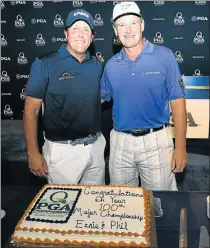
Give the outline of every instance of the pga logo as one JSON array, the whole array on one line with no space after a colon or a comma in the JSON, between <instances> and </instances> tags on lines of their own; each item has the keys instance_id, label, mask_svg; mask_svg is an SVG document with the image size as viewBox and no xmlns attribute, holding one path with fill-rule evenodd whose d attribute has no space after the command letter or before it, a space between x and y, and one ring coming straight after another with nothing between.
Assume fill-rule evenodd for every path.
<instances>
[{"instance_id":1,"label":"pga logo","mask_svg":"<svg viewBox=\"0 0 210 248\"><path fill-rule=\"evenodd\" d=\"M194 72L193 76L202 76L202 75L199 69L196 69Z\"/></svg>"},{"instance_id":2,"label":"pga logo","mask_svg":"<svg viewBox=\"0 0 210 248\"><path fill-rule=\"evenodd\" d=\"M20 94L20 98L21 100L25 100L26 96L25 91L25 87L24 87L21 92Z\"/></svg>"},{"instance_id":3,"label":"pga logo","mask_svg":"<svg viewBox=\"0 0 210 248\"><path fill-rule=\"evenodd\" d=\"M194 16L190 19L195 22L196 21L208 21L208 18L206 17L201 16L203 17L198 17Z\"/></svg>"},{"instance_id":4,"label":"pga logo","mask_svg":"<svg viewBox=\"0 0 210 248\"><path fill-rule=\"evenodd\" d=\"M47 23L46 19L37 19L33 18L31 21L32 24L39 24L39 23L43 24Z\"/></svg>"},{"instance_id":5,"label":"pga logo","mask_svg":"<svg viewBox=\"0 0 210 248\"><path fill-rule=\"evenodd\" d=\"M4 9L5 7L5 5L3 1L0 2L1 4L1 9Z\"/></svg>"},{"instance_id":6,"label":"pga logo","mask_svg":"<svg viewBox=\"0 0 210 248\"><path fill-rule=\"evenodd\" d=\"M7 71L2 71L1 78L1 82L10 82L10 77L7 73Z\"/></svg>"},{"instance_id":7,"label":"pga logo","mask_svg":"<svg viewBox=\"0 0 210 248\"><path fill-rule=\"evenodd\" d=\"M181 12L177 12L177 13L174 19L174 24L177 25L184 25L185 23L184 18Z\"/></svg>"},{"instance_id":8,"label":"pga logo","mask_svg":"<svg viewBox=\"0 0 210 248\"><path fill-rule=\"evenodd\" d=\"M176 59L178 63L183 63L184 60L183 57L182 53L180 51L176 51L175 54Z\"/></svg>"},{"instance_id":9,"label":"pga logo","mask_svg":"<svg viewBox=\"0 0 210 248\"><path fill-rule=\"evenodd\" d=\"M35 40L36 47L37 46L44 46L45 45L45 41L42 34L40 33L38 34L37 35L37 36Z\"/></svg>"},{"instance_id":10,"label":"pga logo","mask_svg":"<svg viewBox=\"0 0 210 248\"><path fill-rule=\"evenodd\" d=\"M114 6L123 2L124 1L113 1L113 6Z\"/></svg>"},{"instance_id":11,"label":"pga logo","mask_svg":"<svg viewBox=\"0 0 210 248\"><path fill-rule=\"evenodd\" d=\"M197 17L198 22L199 20L203 21L207 21L208 19L209 18L205 17L201 16L203 17Z\"/></svg>"},{"instance_id":12,"label":"pga logo","mask_svg":"<svg viewBox=\"0 0 210 248\"><path fill-rule=\"evenodd\" d=\"M195 3L197 5L205 5L206 3L206 1L204 0L196 0Z\"/></svg>"},{"instance_id":13,"label":"pga logo","mask_svg":"<svg viewBox=\"0 0 210 248\"><path fill-rule=\"evenodd\" d=\"M17 74L16 75L16 79L19 79L17 80L22 79L28 79L29 77L29 75Z\"/></svg>"},{"instance_id":14,"label":"pga logo","mask_svg":"<svg viewBox=\"0 0 210 248\"><path fill-rule=\"evenodd\" d=\"M157 6L163 6L165 2L166 1L154 1L154 5Z\"/></svg>"},{"instance_id":15,"label":"pga logo","mask_svg":"<svg viewBox=\"0 0 210 248\"><path fill-rule=\"evenodd\" d=\"M194 39L194 43L197 44L204 44L205 40L204 41L204 37L202 33L203 32L198 31L195 36Z\"/></svg>"},{"instance_id":16,"label":"pga logo","mask_svg":"<svg viewBox=\"0 0 210 248\"><path fill-rule=\"evenodd\" d=\"M42 1L33 1L33 7L36 8L43 8L44 5Z\"/></svg>"},{"instance_id":17,"label":"pga logo","mask_svg":"<svg viewBox=\"0 0 210 248\"><path fill-rule=\"evenodd\" d=\"M9 57L1 57L1 61L11 61L11 58Z\"/></svg>"},{"instance_id":18,"label":"pga logo","mask_svg":"<svg viewBox=\"0 0 210 248\"><path fill-rule=\"evenodd\" d=\"M67 41L66 38L60 37L52 37L52 39L51 39L53 43L58 42L66 42Z\"/></svg>"},{"instance_id":19,"label":"pga logo","mask_svg":"<svg viewBox=\"0 0 210 248\"><path fill-rule=\"evenodd\" d=\"M102 63L104 63L104 57L101 52L96 52L96 54L95 58L101 62Z\"/></svg>"},{"instance_id":20,"label":"pga logo","mask_svg":"<svg viewBox=\"0 0 210 248\"><path fill-rule=\"evenodd\" d=\"M82 7L83 6L83 2L81 1L73 1L72 6L75 7Z\"/></svg>"},{"instance_id":21,"label":"pga logo","mask_svg":"<svg viewBox=\"0 0 210 248\"><path fill-rule=\"evenodd\" d=\"M96 14L94 20L94 25L97 26L103 26L104 25L103 20L100 14Z\"/></svg>"},{"instance_id":22,"label":"pga logo","mask_svg":"<svg viewBox=\"0 0 210 248\"><path fill-rule=\"evenodd\" d=\"M17 59L17 63L20 65L24 65L28 63L27 59L22 51L21 53L20 51L18 58Z\"/></svg>"},{"instance_id":23,"label":"pga logo","mask_svg":"<svg viewBox=\"0 0 210 248\"><path fill-rule=\"evenodd\" d=\"M25 23L21 15L17 15L16 18L15 23L15 27L20 28L21 28L25 27Z\"/></svg>"},{"instance_id":24,"label":"pga logo","mask_svg":"<svg viewBox=\"0 0 210 248\"><path fill-rule=\"evenodd\" d=\"M153 42L157 44L161 44L164 43L164 37L161 36L163 35L159 32L156 32L154 39L153 37Z\"/></svg>"},{"instance_id":25,"label":"pga logo","mask_svg":"<svg viewBox=\"0 0 210 248\"><path fill-rule=\"evenodd\" d=\"M122 45L121 41L117 38L119 37L114 37L113 40L113 44L116 45Z\"/></svg>"},{"instance_id":26,"label":"pga logo","mask_svg":"<svg viewBox=\"0 0 210 248\"><path fill-rule=\"evenodd\" d=\"M9 117L13 116L13 112L10 105L8 104L6 104L3 111L4 115Z\"/></svg>"},{"instance_id":27,"label":"pga logo","mask_svg":"<svg viewBox=\"0 0 210 248\"><path fill-rule=\"evenodd\" d=\"M60 14L56 14L55 18L54 19L54 27L63 27L64 25L63 19L62 19Z\"/></svg>"},{"instance_id":28,"label":"pga logo","mask_svg":"<svg viewBox=\"0 0 210 248\"><path fill-rule=\"evenodd\" d=\"M24 4L26 4L26 1L10 1L11 5Z\"/></svg>"},{"instance_id":29,"label":"pga logo","mask_svg":"<svg viewBox=\"0 0 210 248\"><path fill-rule=\"evenodd\" d=\"M7 40L3 34L1 34L1 46L4 47L8 45Z\"/></svg>"}]
</instances>

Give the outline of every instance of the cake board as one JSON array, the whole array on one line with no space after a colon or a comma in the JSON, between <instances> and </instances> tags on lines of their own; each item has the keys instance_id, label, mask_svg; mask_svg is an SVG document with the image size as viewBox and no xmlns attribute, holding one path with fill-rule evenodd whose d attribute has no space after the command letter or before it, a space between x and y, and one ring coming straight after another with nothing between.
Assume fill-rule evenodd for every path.
<instances>
[{"instance_id":1,"label":"cake board","mask_svg":"<svg viewBox=\"0 0 210 248\"><path fill-rule=\"evenodd\" d=\"M72 247L90 248L90 246L82 246L68 245L60 244L59 245L53 244L40 244L36 243L36 244L21 242L13 242L11 238L10 238L8 242L6 243L5 248L74 248ZM154 204L154 198L152 192L148 192L150 193L150 198L151 216L151 245L147 248L158 248L157 242L156 229L155 223ZM91 247L96 248L100 248L113 247L111 246L92 246ZM128 246L124 247L127 248L131 247L132 246ZM123 246L118 246L121 248L125 248L123 247ZM112 248L117 248L116 246Z\"/></svg>"}]
</instances>

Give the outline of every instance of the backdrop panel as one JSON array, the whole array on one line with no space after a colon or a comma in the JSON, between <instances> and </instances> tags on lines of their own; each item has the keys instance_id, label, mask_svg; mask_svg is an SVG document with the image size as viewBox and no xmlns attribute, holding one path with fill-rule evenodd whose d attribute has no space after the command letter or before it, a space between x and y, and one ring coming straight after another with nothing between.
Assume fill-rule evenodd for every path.
<instances>
[{"instance_id":1,"label":"backdrop panel","mask_svg":"<svg viewBox=\"0 0 210 248\"><path fill-rule=\"evenodd\" d=\"M63 28L66 17L71 10L82 7L88 11L93 15L96 32L93 44L90 49L92 55L97 57L104 65L113 54L119 51L121 47L113 32L112 24L110 20L112 14L113 6L120 1L13 1L2 1L1 4L1 71L2 93L2 110L1 108L2 119L22 119L25 95L24 91L29 75L31 64L36 58L59 48L61 44L66 42L64 37ZM145 29L144 36L150 41L156 44L166 46L172 49L180 66L181 73L185 76L193 76L195 82L202 77L209 76L209 7L210 3L205 1L187 1L183 2L175 1L136 1L141 10L142 15L145 20ZM104 106L103 118L106 127L111 126L111 104ZM203 115L209 115L207 105L202 105L203 109ZM188 137L197 137L200 136L190 131ZM203 116L198 116L198 123L203 121ZM193 105L188 104L189 109Z\"/></svg>"},{"instance_id":2,"label":"backdrop panel","mask_svg":"<svg viewBox=\"0 0 210 248\"><path fill-rule=\"evenodd\" d=\"M188 125L187 132L187 138L204 138L204 139L209 137L209 77L205 76L198 77L192 76L193 77L188 76L184 76L182 77L186 88L186 94L187 116L187 121ZM171 130L174 136L173 120L172 117L170 123L172 127Z\"/></svg>"}]
</instances>

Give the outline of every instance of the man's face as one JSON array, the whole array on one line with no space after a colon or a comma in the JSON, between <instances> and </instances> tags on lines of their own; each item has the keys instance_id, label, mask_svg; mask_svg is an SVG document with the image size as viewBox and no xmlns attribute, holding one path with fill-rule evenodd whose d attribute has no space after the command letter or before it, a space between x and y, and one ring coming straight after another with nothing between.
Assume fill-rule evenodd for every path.
<instances>
[{"instance_id":1,"label":"man's face","mask_svg":"<svg viewBox=\"0 0 210 248\"><path fill-rule=\"evenodd\" d=\"M85 54L92 41L93 37L91 29L89 25L85 22L81 20L80 20L76 22L64 32L68 43L74 53L79 54Z\"/></svg>"},{"instance_id":2,"label":"man's face","mask_svg":"<svg viewBox=\"0 0 210 248\"><path fill-rule=\"evenodd\" d=\"M133 15L126 15L117 19L114 24L114 29L116 36L118 36L119 39L125 48L130 48L134 47L138 45L142 39L142 34L144 27L144 21L137 16Z\"/></svg>"}]
</instances>

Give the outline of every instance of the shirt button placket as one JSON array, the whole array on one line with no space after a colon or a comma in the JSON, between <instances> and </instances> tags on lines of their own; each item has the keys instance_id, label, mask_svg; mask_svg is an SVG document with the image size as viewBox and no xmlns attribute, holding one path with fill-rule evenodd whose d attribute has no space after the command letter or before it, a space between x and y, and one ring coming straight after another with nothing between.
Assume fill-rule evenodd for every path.
<instances>
[{"instance_id":1,"label":"shirt button placket","mask_svg":"<svg viewBox=\"0 0 210 248\"><path fill-rule=\"evenodd\" d=\"M133 62L132 72L132 76L134 76L135 75L134 70L135 62Z\"/></svg>"}]
</instances>

